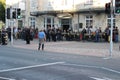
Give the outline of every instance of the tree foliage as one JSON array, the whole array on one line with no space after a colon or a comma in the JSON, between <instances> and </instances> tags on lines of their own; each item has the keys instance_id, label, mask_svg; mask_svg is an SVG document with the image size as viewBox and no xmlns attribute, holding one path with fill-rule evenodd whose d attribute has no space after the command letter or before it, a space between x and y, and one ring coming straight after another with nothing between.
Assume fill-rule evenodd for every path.
<instances>
[{"instance_id":1,"label":"tree foliage","mask_svg":"<svg viewBox=\"0 0 120 80\"><path fill-rule=\"evenodd\" d=\"M4 22L5 24L5 0L0 0L0 21Z\"/></svg>"}]
</instances>

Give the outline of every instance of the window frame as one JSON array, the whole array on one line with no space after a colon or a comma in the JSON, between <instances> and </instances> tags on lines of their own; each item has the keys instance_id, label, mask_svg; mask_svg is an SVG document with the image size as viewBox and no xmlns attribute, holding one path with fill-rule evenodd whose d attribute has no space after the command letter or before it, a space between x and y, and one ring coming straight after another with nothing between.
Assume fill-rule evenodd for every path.
<instances>
[{"instance_id":1,"label":"window frame","mask_svg":"<svg viewBox=\"0 0 120 80\"><path fill-rule=\"evenodd\" d=\"M90 28L88 27L93 28L93 15L87 15L85 16L86 28Z\"/></svg>"},{"instance_id":2,"label":"window frame","mask_svg":"<svg viewBox=\"0 0 120 80\"><path fill-rule=\"evenodd\" d=\"M107 15L107 25L110 29L111 25L111 15ZM113 19L113 25L115 28L116 24L116 19L114 14Z\"/></svg>"},{"instance_id":3,"label":"window frame","mask_svg":"<svg viewBox=\"0 0 120 80\"><path fill-rule=\"evenodd\" d=\"M35 28L35 25L36 21L35 17L30 17L30 26Z\"/></svg>"},{"instance_id":4,"label":"window frame","mask_svg":"<svg viewBox=\"0 0 120 80\"><path fill-rule=\"evenodd\" d=\"M85 3L83 4L88 5L93 5L93 0L85 0Z\"/></svg>"}]
</instances>

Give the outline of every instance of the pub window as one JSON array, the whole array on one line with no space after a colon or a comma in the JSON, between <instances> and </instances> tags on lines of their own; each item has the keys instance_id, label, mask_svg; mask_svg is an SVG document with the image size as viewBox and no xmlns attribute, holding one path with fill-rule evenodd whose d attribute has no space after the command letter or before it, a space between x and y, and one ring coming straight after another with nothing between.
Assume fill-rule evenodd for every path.
<instances>
[{"instance_id":1,"label":"pub window","mask_svg":"<svg viewBox=\"0 0 120 80\"><path fill-rule=\"evenodd\" d=\"M110 27L111 27L111 15L106 16L108 17L107 20L107 26ZM113 17L113 25L115 28L115 21L116 23L115 14Z\"/></svg>"},{"instance_id":2,"label":"pub window","mask_svg":"<svg viewBox=\"0 0 120 80\"><path fill-rule=\"evenodd\" d=\"M30 19L30 26L34 28L35 28L35 19L36 18L32 17Z\"/></svg>"},{"instance_id":3,"label":"pub window","mask_svg":"<svg viewBox=\"0 0 120 80\"><path fill-rule=\"evenodd\" d=\"M91 15L87 15L86 18L86 28L91 27L89 28L93 28L93 16Z\"/></svg>"}]
</instances>

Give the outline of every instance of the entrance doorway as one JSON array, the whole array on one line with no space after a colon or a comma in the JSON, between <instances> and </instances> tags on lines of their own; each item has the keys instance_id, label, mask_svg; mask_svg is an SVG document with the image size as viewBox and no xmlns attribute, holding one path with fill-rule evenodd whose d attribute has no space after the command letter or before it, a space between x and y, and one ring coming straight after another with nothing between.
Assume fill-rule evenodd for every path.
<instances>
[{"instance_id":1,"label":"entrance doorway","mask_svg":"<svg viewBox=\"0 0 120 80\"><path fill-rule=\"evenodd\" d=\"M63 27L63 32L64 30L67 31L69 30L69 25L65 25L61 26Z\"/></svg>"},{"instance_id":2,"label":"entrance doorway","mask_svg":"<svg viewBox=\"0 0 120 80\"><path fill-rule=\"evenodd\" d=\"M67 31L71 28L71 19L61 19L61 24L63 32L64 30Z\"/></svg>"},{"instance_id":3,"label":"entrance doorway","mask_svg":"<svg viewBox=\"0 0 120 80\"><path fill-rule=\"evenodd\" d=\"M23 22L22 20L18 20L18 28L22 28Z\"/></svg>"}]
</instances>

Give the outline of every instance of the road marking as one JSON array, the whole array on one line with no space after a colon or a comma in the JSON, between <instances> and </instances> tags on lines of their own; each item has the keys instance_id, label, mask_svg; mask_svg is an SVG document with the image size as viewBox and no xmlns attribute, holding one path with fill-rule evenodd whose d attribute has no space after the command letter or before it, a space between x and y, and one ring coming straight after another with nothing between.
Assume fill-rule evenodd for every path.
<instances>
[{"instance_id":1,"label":"road marking","mask_svg":"<svg viewBox=\"0 0 120 80\"><path fill-rule=\"evenodd\" d=\"M37 67L50 66L51 65L62 64L66 62L55 62L53 63L49 63L37 65L31 66L22 67L9 69L1 70L0 69L0 73L4 72L15 71L20 70L33 68Z\"/></svg>"},{"instance_id":2,"label":"road marking","mask_svg":"<svg viewBox=\"0 0 120 80\"><path fill-rule=\"evenodd\" d=\"M102 59L107 59L105 60L110 59L113 58L111 57L113 56L109 56Z\"/></svg>"},{"instance_id":3,"label":"road marking","mask_svg":"<svg viewBox=\"0 0 120 80\"><path fill-rule=\"evenodd\" d=\"M113 72L119 74L120 74L120 72L109 68L102 67L102 69L107 70L111 72Z\"/></svg>"},{"instance_id":4,"label":"road marking","mask_svg":"<svg viewBox=\"0 0 120 80\"><path fill-rule=\"evenodd\" d=\"M0 77L0 79L11 80L16 80L14 79L2 77Z\"/></svg>"},{"instance_id":5,"label":"road marking","mask_svg":"<svg viewBox=\"0 0 120 80\"><path fill-rule=\"evenodd\" d=\"M63 65L68 65L77 66L89 68L93 68L106 70L112 72L119 74L120 74L120 72L109 68L103 67L94 66L84 65L80 65L67 63Z\"/></svg>"},{"instance_id":6,"label":"road marking","mask_svg":"<svg viewBox=\"0 0 120 80\"><path fill-rule=\"evenodd\" d=\"M97 80L111 80L113 79L106 78L102 78L90 77L91 78Z\"/></svg>"}]
</instances>

